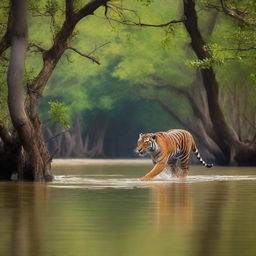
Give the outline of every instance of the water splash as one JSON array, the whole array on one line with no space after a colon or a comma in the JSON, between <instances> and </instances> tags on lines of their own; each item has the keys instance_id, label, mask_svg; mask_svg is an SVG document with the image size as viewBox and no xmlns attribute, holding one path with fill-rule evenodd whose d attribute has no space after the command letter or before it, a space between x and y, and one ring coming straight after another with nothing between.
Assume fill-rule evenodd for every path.
<instances>
[{"instance_id":1,"label":"water splash","mask_svg":"<svg viewBox=\"0 0 256 256\"><path fill-rule=\"evenodd\" d=\"M120 175L114 175L109 178L107 176L99 175L98 178L91 178L91 176L66 176L56 176L55 179L49 186L53 188L67 188L72 189L76 188L89 189L100 189L111 188L124 189L145 188L149 187L153 184L162 183L168 184L169 183L186 183L209 182L232 181L242 181L240 180L249 181L256 181L256 175L241 176L223 175L201 175L189 176L184 179L180 179L173 177L168 176L164 173L159 175L150 181L141 181L137 179L133 178L127 179ZM111 178L114 176L118 176L118 178Z\"/></svg>"}]
</instances>

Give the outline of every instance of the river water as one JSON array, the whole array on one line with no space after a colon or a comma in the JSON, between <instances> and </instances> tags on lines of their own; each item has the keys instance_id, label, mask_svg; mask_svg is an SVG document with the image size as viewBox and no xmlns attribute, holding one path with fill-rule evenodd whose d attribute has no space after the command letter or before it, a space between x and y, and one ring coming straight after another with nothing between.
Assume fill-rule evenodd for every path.
<instances>
[{"instance_id":1,"label":"river water","mask_svg":"<svg viewBox=\"0 0 256 256\"><path fill-rule=\"evenodd\" d=\"M147 161L97 161L68 160L54 162L53 169L56 176L55 181L50 183L6 182L0 182L0 255L7 256L78 256L82 255L95 256L165 256L169 255L178 256L188 255L203 256L242 256L256 256L256 167L245 168L223 167L216 167L209 169L199 166L192 166L190 174L184 181L176 178L169 178L167 174L160 175L157 179L150 182L141 182L136 179L144 175L153 165Z\"/></svg>"}]
</instances>

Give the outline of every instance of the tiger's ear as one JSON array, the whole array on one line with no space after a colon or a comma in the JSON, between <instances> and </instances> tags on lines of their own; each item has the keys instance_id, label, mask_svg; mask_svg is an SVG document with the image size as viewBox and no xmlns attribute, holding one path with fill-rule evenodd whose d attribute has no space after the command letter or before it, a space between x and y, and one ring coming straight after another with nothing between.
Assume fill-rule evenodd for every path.
<instances>
[{"instance_id":1,"label":"tiger's ear","mask_svg":"<svg viewBox=\"0 0 256 256\"><path fill-rule=\"evenodd\" d=\"M143 134L141 132L139 135L139 138L141 138Z\"/></svg>"},{"instance_id":2,"label":"tiger's ear","mask_svg":"<svg viewBox=\"0 0 256 256\"><path fill-rule=\"evenodd\" d=\"M154 134L150 137L155 140L157 136L158 135Z\"/></svg>"}]
</instances>

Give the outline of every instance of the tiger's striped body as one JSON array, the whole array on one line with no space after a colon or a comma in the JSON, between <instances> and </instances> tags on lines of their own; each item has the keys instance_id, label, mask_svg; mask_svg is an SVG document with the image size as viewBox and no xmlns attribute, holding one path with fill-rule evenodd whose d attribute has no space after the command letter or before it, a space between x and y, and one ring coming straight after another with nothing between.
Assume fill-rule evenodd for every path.
<instances>
[{"instance_id":1,"label":"tiger's striped body","mask_svg":"<svg viewBox=\"0 0 256 256\"><path fill-rule=\"evenodd\" d=\"M170 169L173 176L177 176L183 178L187 176L189 170L189 166L190 154L192 150L196 155L199 160L204 166L209 168L213 166L212 164L206 164L200 155L196 146L193 138L191 134L187 131L178 129L174 129L166 132L160 132L144 134L140 134L138 142L137 151L141 154L148 153L151 157L155 166L150 172L140 179L143 180L150 180L161 172L166 168Z\"/></svg>"}]
</instances>

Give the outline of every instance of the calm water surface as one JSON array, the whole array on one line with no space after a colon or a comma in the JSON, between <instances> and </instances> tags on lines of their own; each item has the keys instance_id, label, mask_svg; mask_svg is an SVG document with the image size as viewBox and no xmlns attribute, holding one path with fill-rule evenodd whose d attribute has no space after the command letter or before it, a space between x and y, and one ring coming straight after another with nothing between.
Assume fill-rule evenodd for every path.
<instances>
[{"instance_id":1,"label":"calm water surface","mask_svg":"<svg viewBox=\"0 0 256 256\"><path fill-rule=\"evenodd\" d=\"M152 165L147 163L96 162L87 164L69 161L55 164L54 169L56 180L49 184L37 183L0 182L0 255L7 256L11 255L24 256L78 256L83 255L94 256L165 256L169 255L180 256L184 255L207 256L240 256L256 256L256 167L248 168L217 167L210 169L193 166L189 177L183 181L168 178L165 173L152 182L141 182L136 179L146 173Z\"/></svg>"}]
</instances>

